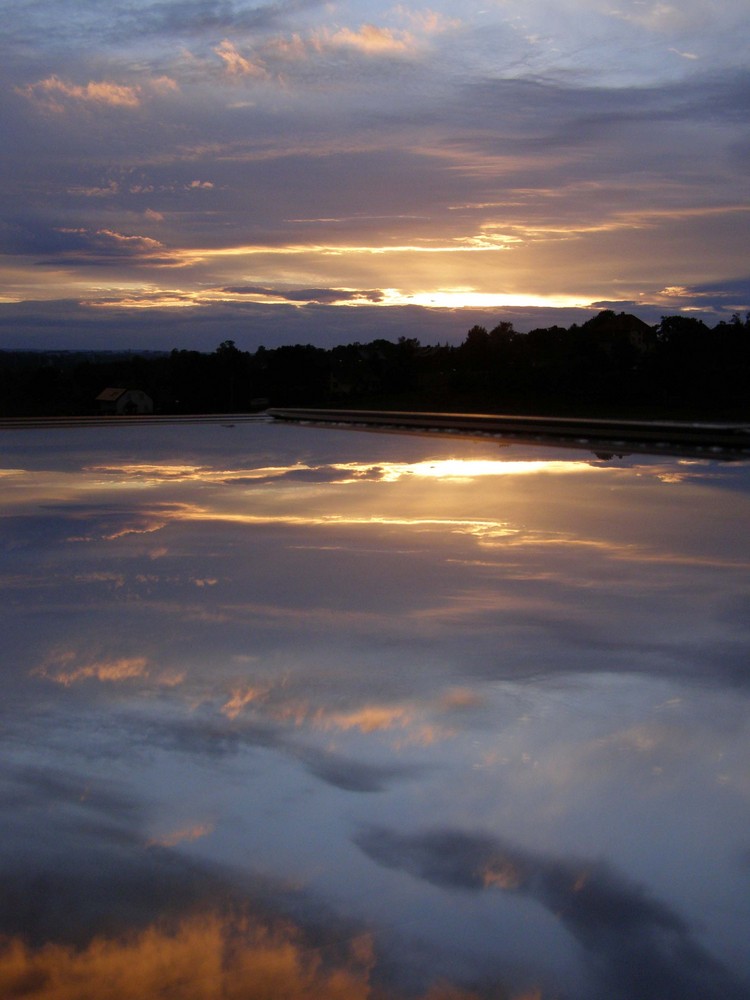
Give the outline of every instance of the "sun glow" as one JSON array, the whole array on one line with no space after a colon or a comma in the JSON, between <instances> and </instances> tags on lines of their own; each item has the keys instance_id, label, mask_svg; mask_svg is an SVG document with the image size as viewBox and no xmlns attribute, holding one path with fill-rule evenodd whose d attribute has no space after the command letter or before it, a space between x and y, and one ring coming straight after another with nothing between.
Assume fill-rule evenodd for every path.
<instances>
[{"instance_id":1,"label":"sun glow","mask_svg":"<svg viewBox=\"0 0 750 1000\"><path fill-rule=\"evenodd\" d=\"M471 480L482 477L492 476L520 475L547 472L559 474L579 471L582 464L588 472L590 466L585 463L579 463L568 461L548 461L544 460L524 461L508 461L487 459L477 460L455 458L404 464L393 463L382 467L382 480L390 482L397 481L407 475L444 480Z\"/></svg>"},{"instance_id":2,"label":"sun glow","mask_svg":"<svg viewBox=\"0 0 750 1000\"><path fill-rule=\"evenodd\" d=\"M382 304L389 305L416 305L433 308L453 309L466 308L507 308L511 307L584 308L591 303L585 298L557 294L545 296L526 293L478 292L471 289L457 289L425 291L412 294L393 290L387 290Z\"/></svg>"}]
</instances>

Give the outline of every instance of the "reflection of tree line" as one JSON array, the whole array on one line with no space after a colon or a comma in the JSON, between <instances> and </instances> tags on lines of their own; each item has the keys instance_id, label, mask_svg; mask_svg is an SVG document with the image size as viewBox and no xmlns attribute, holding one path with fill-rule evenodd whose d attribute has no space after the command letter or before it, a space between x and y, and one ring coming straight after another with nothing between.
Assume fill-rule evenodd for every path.
<instances>
[{"instance_id":1,"label":"reflection of tree line","mask_svg":"<svg viewBox=\"0 0 750 1000\"><path fill-rule=\"evenodd\" d=\"M197 913L171 926L165 921L118 938L96 937L83 949L52 942L35 949L19 938L0 941L0 988L4 997L24 997L30 1000L78 1000L82 997L139 1000L146 998L188 998L192 1000L267 1000L271 997L292 1000L367 1000L374 996L369 981L373 950L369 936L352 939L348 954L331 966L324 964L320 950L308 944L295 926L280 923L274 927L246 917L231 919L212 913ZM456 992L454 996L473 1000L468 993Z\"/></svg>"},{"instance_id":2,"label":"reflection of tree line","mask_svg":"<svg viewBox=\"0 0 750 1000\"><path fill-rule=\"evenodd\" d=\"M229 339L211 353L176 349L170 353L0 352L0 416L95 414L97 395L107 386L145 389L161 413L236 412L275 406L361 406L385 408L656 417L661 416L746 419L750 413L750 314L743 320L738 315L711 328L694 317L668 316L653 328L629 314L605 311L580 326L540 328L521 334L505 321L490 329L474 325L460 345L423 346L417 338L400 337L396 343L382 339L325 349L309 345L288 345L245 353Z\"/></svg>"}]
</instances>

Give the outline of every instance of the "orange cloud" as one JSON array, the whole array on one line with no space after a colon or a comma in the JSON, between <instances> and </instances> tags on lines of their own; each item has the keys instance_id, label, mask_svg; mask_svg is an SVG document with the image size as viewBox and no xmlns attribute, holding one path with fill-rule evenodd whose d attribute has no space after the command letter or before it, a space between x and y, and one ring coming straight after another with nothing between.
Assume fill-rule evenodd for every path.
<instances>
[{"instance_id":1,"label":"orange cloud","mask_svg":"<svg viewBox=\"0 0 750 1000\"><path fill-rule=\"evenodd\" d=\"M65 107L64 100L87 104L131 108L137 107L141 104L140 88L114 83L110 81L91 81L84 86L65 81L53 75L45 79L16 90L21 94L45 110L61 113Z\"/></svg>"},{"instance_id":2,"label":"orange cloud","mask_svg":"<svg viewBox=\"0 0 750 1000\"><path fill-rule=\"evenodd\" d=\"M115 107L134 109L140 106L146 92L162 95L179 90L177 83L169 77L161 76L148 81L145 86L121 84L111 81L90 81L83 85L64 80L54 74L46 78L26 86L16 88L16 92L25 97L42 110L54 113L62 113L72 104L106 107Z\"/></svg>"},{"instance_id":3,"label":"orange cloud","mask_svg":"<svg viewBox=\"0 0 750 1000\"><path fill-rule=\"evenodd\" d=\"M401 54L415 49L415 40L409 32L403 31L398 31L369 24L364 24L356 31L346 28L340 29L328 37L328 42L335 47L342 47L355 49L366 54Z\"/></svg>"},{"instance_id":4,"label":"orange cloud","mask_svg":"<svg viewBox=\"0 0 750 1000\"><path fill-rule=\"evenodd\" d=\"M222 713L230 719L236 718L242 711L246 705L268 694L268 690L252 687L248 687L244 689L238 688L233 690L229 699L221 708Z\"/></svg>"},{"instance_id":5,"label":"orange cloud","mask_svg":"<svg viewBox=\"0 0 750 1000\"><path fill-rule=\"evenodd\" d=\"M213 51L224 62L227 72L234 76L246 76L264 79L268 77L268 73L264 66L257 62L253 62L242 55L230 40L224 39Z\"/></svg>"},{"instance_id":6,"label":"orange cloud","mask_svg":"<svg viewBox=\"0 0 750 1000\"><path fill-rule=\"evenodd\" d=\"M509 891L518 889L524 881L524 874L518 866L506 858L498 858L489 863L481 872L482 882L485 888L496 888Z\"/></svg>"},{"instance_id":7,"label":"orange cloud","mask_svg":"<svg viewBox=\"0 0 750 1000\"><path fill-rule=\"evenodd\" d=\"M325 713L321 711L315 718L316 725L323 729L338 729L343 730L358 729L365 733L391 729L395 727L404 728L408 727L412 721L412 713L402 706L380 706L374 705L365 707L349 713Z\"/></svg>"},{"instance_id":8,"label":"orange cloud","mask_svg":"<svg viewBox=\"0 0 750 1000\"><path fill-rule=\"evenodd\" d=\"M178 830L160 837L155 837L146 842L148 846L173 847L180 843L191 842L209 835L214 830L214 824L210 823L198 824L191 827Z\"/></svg>"},{"instance_id":9,"label":"orange cloud","mask_svg":"<svg viewBox=\"0 0 750 1000\"><path fill-rule=\"evenodd\" d=\"M94 662L70 669L66 669L66 664L76 659L76 653L66 653L58 657L56 666L45 665L32 672L65 687L89 679L95 679L101 682L113 683L148 676L147 659L140 657L124 658Z\"/></svg>"},{"instance_id":10,"label":"orange cloud","mask_svg":"<svg viewBox=\"0 0 750 1000\"><path fill-rule=\"evenodd\" d=\"M313 728L325 731L339 730L343 732L358 730L365 734L378 733L397 730L404 733L395 740L396 749L408 744L428 746L438 741L453 738L455 731L419 719L417 710L407 706L394 706L370 705L345 713L331 712L325 709L319 709L310 715L298 706L295 721L297 725L309 724Z\"/></svg>"}]
</instances>

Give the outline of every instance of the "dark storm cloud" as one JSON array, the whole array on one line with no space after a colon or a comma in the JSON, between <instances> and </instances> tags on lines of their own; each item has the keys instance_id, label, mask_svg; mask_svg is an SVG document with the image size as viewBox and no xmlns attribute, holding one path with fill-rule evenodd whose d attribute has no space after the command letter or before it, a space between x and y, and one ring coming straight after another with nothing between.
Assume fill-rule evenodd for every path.
<instances>
[{"instance_id":1,"label":"dark storm cloud","mask_svg":"<svg viewBox=\"0 0 750 1000\"><path fill-rule=\"evenodd\" d=\"M472 892L499 891L531 898L555 915L587 954L593 975L600 980L604 995L631 1000L740 1000L747 995L748 984L738 981L695 940L693 931L676 912L647 893L641 886L627 880L599 862L560 859L535 854L493 838L450 830L438 830L412 835L402 835L378 826L360 831L354 841L375 863L401 871L446 889Z\"/></svg>"}]
</instances>

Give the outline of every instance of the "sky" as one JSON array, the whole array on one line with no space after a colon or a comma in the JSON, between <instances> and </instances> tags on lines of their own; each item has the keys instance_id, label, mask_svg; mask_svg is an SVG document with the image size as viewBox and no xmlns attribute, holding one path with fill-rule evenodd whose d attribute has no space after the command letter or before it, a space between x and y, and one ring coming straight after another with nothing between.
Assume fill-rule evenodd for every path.
<instances>
[{"instance_id":1,"label":"sky","mask_svg":"<svg viewBox=\"0 0 750 1000\"><path fill-rule=\"evenodd\" d=\"M583 321L603 308L629 311L652 323L679 311L714 323L750 309L748 248L750 137L750 26L746 0L436 0L425 3L322 2L318 0L124 0L114 8L91 0L0 0L4 28L0 42L0 347L212 349L228 338L244 350L290 343L334 344L414 335L424 343L459 342L471 326L510 320L518 330Z\"/></svg>"},{"instance_id":2,"label":"sky","mask_svg":"<svg viewBox=\"0 0 750 1000\"><path fill-rule=\"evenodd\" d=\"M254 423L171 425L5 430L0 438L0 881L0 995L55 1000L151 997L172 1000L226 997L352 1000L665 1000L747 1000L750 969L747 935L750 868L749 679L750 464L635 456L603 461L584 451L282 425Z\"/></svg>"}]
</instances>

